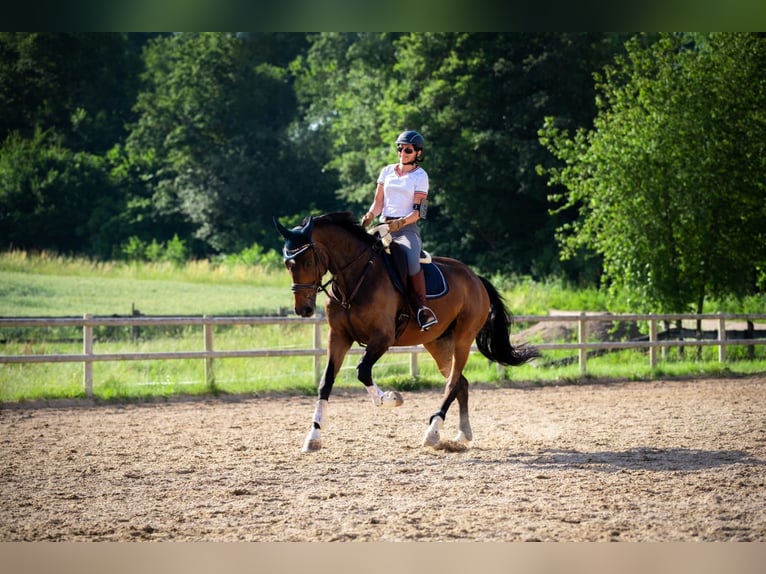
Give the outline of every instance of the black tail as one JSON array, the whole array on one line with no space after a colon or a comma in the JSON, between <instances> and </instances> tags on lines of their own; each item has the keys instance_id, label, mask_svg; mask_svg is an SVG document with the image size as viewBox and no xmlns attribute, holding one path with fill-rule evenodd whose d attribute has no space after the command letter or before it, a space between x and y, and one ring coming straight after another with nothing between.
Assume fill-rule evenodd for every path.
<instances>
[{"instance_id":1,"label":"black tail","mask_svg":"<svg viewBox=\"0 0 766 574\"><path fill-rule=\"evenodd\" d=\"M524 345L514 347L510 342L510 327L512 323L512 318L510 313L507 309L503 298L489 281L483 277L480 278L490 298L490 310L489 317L476 338L477 347L482 354L492 361L509 366L520 366L535 358L540 357L539 351L533 347Z\"/></svg>"}]
</instances>

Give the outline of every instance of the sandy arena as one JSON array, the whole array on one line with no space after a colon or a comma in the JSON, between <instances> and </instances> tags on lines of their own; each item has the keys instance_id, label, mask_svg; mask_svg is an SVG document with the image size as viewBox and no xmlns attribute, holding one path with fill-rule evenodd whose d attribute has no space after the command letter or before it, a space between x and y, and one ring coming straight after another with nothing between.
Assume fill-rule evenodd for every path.
<instances>
[{"instance_id":1,"label":"sandy arena","mask_svg":"<svg viewBox=\"0 0 766 574\"><path fill-rule=\"evenodd\" d=\"M362 390L332 397L329 428L324 434L325 449L316 454L300 453L315 403L312 397L225 398L114 405L74 404L45 407L6 406L0 412L2 465L0 469L0 541L458 541L766 541L766 378L598 383L541 387L520 385L502 389L472 388L470 398L474 443L465 451L419 447L429 415L438 408L439 396L436 392L407 392L402 408L376 411ZM448 415L442 437L450 440L457 431L457 405Z\"/></svg>"}]
</instances>

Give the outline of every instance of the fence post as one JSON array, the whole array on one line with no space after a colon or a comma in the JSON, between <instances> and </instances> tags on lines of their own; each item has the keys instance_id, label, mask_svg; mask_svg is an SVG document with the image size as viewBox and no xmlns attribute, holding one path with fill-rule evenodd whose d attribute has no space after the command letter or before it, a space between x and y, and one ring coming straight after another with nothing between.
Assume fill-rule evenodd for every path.
<instances>
[{"instance_id":1,"label":"fence post","mask_svg":"<svg viewBox=\"0 0 766 574\"><path fill-rule=\"evenodd\" d=\"M655 318L651 318L649 324L649 339L650 343L656 343L658 339L657 326L657 321ZM650 367L654 370L657 366L657 346L650 346L649 351L650 363Z\"/></svg>"},{"instance_id":2,"label":"fence post","mask_svg":"<svg viewBox=\"0 0 766 574\"><path fill-rule=\"evenodd\" d=\"M719 316L718 334L718 338L721 343L719 346L718 357L720 363L726 362L726 346L725 342L726 340L725 319L723 316Z\"/></svg>"},{"instance_id":3,"label":"fence post","mask_svg":"<svg viewBox=\"0 0 766 574\"><path fill-rule=\"evenodd\" d=\"M313 348L315 351L321 349L322 327L322 322L315 322L313 330ZM314 372L314 381L317 381L321 375L322 363L322 356L318 354L314 354L313 358Z\"/></svg>"},{"instance_id":4,"label":"fence post","mask_svg":"<svg viewBox=\"0 0 766 574\"><path fill-rule=\"evenodd\" d=\"M413 378L418 376L419 372L418 365L418 353L413 351L410 355L410 374Z\"/></svg>"},{"instance_id":5,"label":"fence post","mask_svg":"<svg viewBox=\"0 0 766 574\"><path fill-rule=\"evenodd\" d=\"M578 322L578 343L581 345L585 343L586 335L586 326L585 313L581 313ZM581 347L578 351L579 357L580 372L582 376L585 376L587 371L587 349Z\"/></svg>"},{"instance_id":6,"label":"fence post","mask_svg":"<svg viewBox=\"0 0 766 574\"><path fill-rule=\"evenodd\" d=\"M93 355L93 327L85 322L83 325L83 354L86 356L83 365L83 381L85 393L88 398L92 398L93 394L93 363L88 357ZM92 314L85 313L83 317L86 322L93 318Z\"/></svg>"},{"instance_id":7,"label":"fence post","mask_svg":"<svg viewBox=\"0 0 766 574\"><path fill-rule=\"evenodd\" d=\"M215 385L214 359L209 356L205 358L205 377L207 386L210 391L214 391ZM212 323L205 321L203 324L204 346L204 350L211 353L214 349L213 340L213 327ZM203 319L207 319L209 315L203 315Z\"/></svg>"},{"instance_id":8,"label":"fence post","mask_svg":"<svg viewBox=\"0 0 766 574\"><path fill-rule=\"evenodd\" d=\"M747 320L747 329L745 333L745 339L754 339L754 322L751 320ZM750 360L755 360L755 345L748 345L747 353Z\"/></svg>"}]
</instances>

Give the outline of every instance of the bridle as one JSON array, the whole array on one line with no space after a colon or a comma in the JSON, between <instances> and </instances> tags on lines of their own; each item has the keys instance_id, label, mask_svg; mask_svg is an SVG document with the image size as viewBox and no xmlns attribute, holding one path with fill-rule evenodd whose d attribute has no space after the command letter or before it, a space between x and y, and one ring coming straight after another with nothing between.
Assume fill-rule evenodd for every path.
<instances>
[{"instance_id":1,"label":"bridle","mask_svg":"<svg viewBox=\"0 0 766 574\"><path fill-rule=\"evenodd\" d=\"M379 240L375 244L369 245L354 258L335 273L323 284L322 279L328 268L321 269L321 260L313 242L306 244L290 255L290 259L294 259L305 251L310 250L314 258L314 267L316 275L312 283L293 283L290 290L295 294L306 291L313 292L313 296L323 291L330 299L338 303L345 309L349 309L374 261L383 246ZM346 297L336 279L355 263L365 255L369 250L372 254L356 282L350 296ZM334 285L331 290L326 289L330 284ZM340 298L333 293L338 291Z\"/></svg>"},{"instance_id":2,"label":"bridle","mask_svg":"<svg viewBox=\"0 0 766 574\"><path fill-rule=\"evenodd\" d=\"M293 282L291 286L291 291L296 294L302 291L313 291L315 296L320 291L326 291L326 284L321 285L321 279L326 271L320 270L320 259L317 253L313 242L302 246L293 252L289 253L285 247L284 254L285 258L295 260L297 256L310 249L314 258L314 268L317 275L313 283L297 283Z\"/></svg>"}]
</instances>

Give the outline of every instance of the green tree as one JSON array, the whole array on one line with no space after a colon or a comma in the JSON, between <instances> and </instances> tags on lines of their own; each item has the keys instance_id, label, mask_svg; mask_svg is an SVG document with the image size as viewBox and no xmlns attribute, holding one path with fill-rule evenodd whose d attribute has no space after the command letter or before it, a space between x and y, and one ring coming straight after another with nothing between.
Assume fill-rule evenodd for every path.
<instances>
[{"instance_id":1,"label":"green tree","mask_svg":"<svg viewBox=\"0 0 766 574\"><path fill-rule=\"evenodd\" d=\"M386 121L386 95L390 89L396 61L396 40L402 34L374 33L322 33L309 36L310 48L292 64L296 94L301 104L299 123L305 137L324 148L325 168L338 174L337 195L349 209L366 209L374 189L374 180L383 164L391 159L392 142L396 134L392 135Z\"/></svg>"},{"instance_id":2,"label":"green tree","mask_svg":"<svg viewBox=\"0 0 766 574\"><path fill-rule=\"evenodd\" d=\"M707 296L745 295L759 288L763 289L763 271L766 266L766 211L764 175L766 171L766 39L754 34L714 34L706 35L664 34L654 43L639 37L628 44L628 56L622 57L598 79L599 111L592 130L581 129L572 136L549 117L540 139L565 165L547 170L552 184L562 184L567 190L553 197L562 208L577 208L581 217L574 224L560 227L560 241L566 257L585 247L603 255L605 280L615 287L625 287L636 293L635 308L663 312L702 311Z\"/></svg>"},{"instance_id":3,"label":"green tree","mask_svg":"<svg viewBox=\"0 0 766 574\"><path fill-rule=\"evenodd\" d=\"M295 186L301 174L311 172L302 161L306 159L291 143L290 124L295 114L296 104L287 68L261 59L271 54L282 63L287 59L281 50L268 50L268 36L221 33L177 34L152 41L145 52L146 70L144 77L145 86L139 95L136 106L139 117L128 138L128 150L132 156L141 156L142 173L159 213L165 216L177 216L193 225L195 236L214 250L232 252L273 237L272 215L294 211L312 204L312 191L319 191L321 178L316 176L314 190ZM285 42L292 50L301 45L294 37L274 36L274 42Z\"/></svg>"},{"instance_id":4,"label":"green tree","mask_svg":"<svg viewBox=\"0 0 766 574\"><path fill-rule=\"evenodd\" d=\"M110 255L109 223L124 207L124 191L112 176L108 152L125 136L125 124L129 119L137 85L140 56L135 44L124 34L100 33L0 33L0 245L24 248L51 249Z\"/></svg>"},{"instance_id":5,"label":"green tree","mask_svg":"<svg viewBox=\"0 0 766 574\"><path fill-rule=\"evenodd\" d=\"M110 33L38 33L4 32L0 34L0 142L14 132L26 137L32 137L36 129L56 132L62 136L61 144L72 150L98 154L103 154L124 137L125 125L132 117L131 109L138 85L138 72L140 68L140 55L132 47L126 34Z\"/></svg>"},{"instance_id":6,"label":"green tree","mask_svg":"<svg viewBox=\"0 0 766 574\"><path fill-rule=\"evenodd\" d=\"M0 227L4 245L9 247L53 250L65 252L76 252L88 245L100 222L93 221L92 213L106 206L110 200L108 172L101 157L83 152L75 152L61 145L60 137L38 131L30 139L14 134L8 137L0 148Z\"/></svg>"},{"instance_id":7,"label":"green tree","mask_svg":"<svg viewBox=\"0 0 766 574\"><path fill-rule=\"evenodd\" d=\"M380 167L397 159L393 142L397 134L405 129L418 129L426 138L426 159L423 165L430 175L432 193L428 223L422 226L424 239L441 253L458 257L487 271L530 273L540 276L559 271L554 231L556 226L548 214L546 182L534 172L535 163L552 161L536 137L546 115L555 113L575 126L590 125L594 112L592 75L620 49L619 37L605 34L433 33L400 34L321 34L314 37L302 69L298 94L305 107L306 121L328 133L333 155L327 167L337 171L340 182L338 194L348 207L363 212L369 204Z\"/></svg>"}]
</instances>

